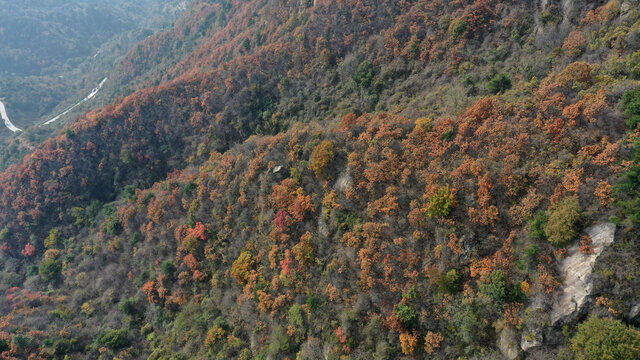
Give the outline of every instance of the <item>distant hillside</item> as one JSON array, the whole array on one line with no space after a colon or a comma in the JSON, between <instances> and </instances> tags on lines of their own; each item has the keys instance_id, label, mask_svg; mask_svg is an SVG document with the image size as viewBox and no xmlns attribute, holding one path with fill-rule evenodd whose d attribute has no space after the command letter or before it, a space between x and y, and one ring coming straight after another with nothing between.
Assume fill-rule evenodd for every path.
<instances>
[{"instance_id":1,"label":"distant hillside","mask_svg":"<svg viewBox=\"0 0 640 360\"><path fill-rule=\"evenodd\" d=\"M68 123L93 106L103 106L116 96L112 87L107 91L102 91L97 98L62 117L58 122L46 127L38 126L61 113L87 96L102 79L109 76L120 60L135 44L157 31L170 25L187 8L187 1L181 0L146 1L99 1L65 0L61 1L0 1L0 45L0 98L6 104L10 119L26 132L15 134L5 127L0 127L0 169L5 169L47 138L52 136L61 129L60 123Z\"/></svg>"},{"instance_id":2,"label":"distant hillside","mask_svg":"<svg viewBox=\"0 0 640 360\"><path fill-rule=\"evenodd\" d=\"M59 72L66 67L78 66L89 56L93 55L105 42L115 35L141 27L141 23L151 27L164 20L157 13L175 11L170 5L176 1L135 1L119 0L113 1L99 0L95 1L81 0L35 0L15 1L1 0L0 5L0 43L2 47L0 54L0 78L15 76L44 75Z\"/></svg>"}]
</instances>

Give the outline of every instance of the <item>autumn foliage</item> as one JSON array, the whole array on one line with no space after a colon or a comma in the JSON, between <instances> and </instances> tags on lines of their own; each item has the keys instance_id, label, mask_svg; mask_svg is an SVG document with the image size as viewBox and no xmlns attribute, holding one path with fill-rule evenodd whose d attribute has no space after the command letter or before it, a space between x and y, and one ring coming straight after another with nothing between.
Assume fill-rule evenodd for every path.
<instances>
[{"instance_id":1,"label":"autumn foliage","mask_svg":"<svg viewBox=\"0 0 640 360\"><path fill-rule=\"evenodd\" d=\"M635 182L620 192L620 173L630 171L628 181L634 181L634 160L628 156L638 132L628 130L617 104L621 101L633 110L635 96L621 99L626 89L637 85L620 62L634 57L631 28L613 31L614 9L574 3L570 17L552 1L541 10L518 1L196 1L171 30L153 35L123 59L118 77L138 91L100 110L90 112L0 175L0 218L3 271L0 340L10 339L10 355L18 359L33 347L45 358L64 358L61 349L95 358L177 357L212 358L428 357L445 358L493 356L502 327L515 332L517 339L546 320L530 302L551 307L563 284L561 262L573 242L583 254L593 254L593 247L583 228L620 215L620 193L634 209ZM600 262L594 285L630 280ZM624 245L633 248L634 219L619 218L626 231ZM615 53L593 48L602 43L631 42ZM554 17L568 32L566 39L544 40L555 33ZM35 318L48 327L28 335ZM564 355L566 341L558 341L551 350ZM42 286L48 296L21 288ZM14 345L15 336L25 347L21 354ZM545 344L535 356L547 356ZM545 11L546 27L537 23Z\"/></svg>"}]
</instances>

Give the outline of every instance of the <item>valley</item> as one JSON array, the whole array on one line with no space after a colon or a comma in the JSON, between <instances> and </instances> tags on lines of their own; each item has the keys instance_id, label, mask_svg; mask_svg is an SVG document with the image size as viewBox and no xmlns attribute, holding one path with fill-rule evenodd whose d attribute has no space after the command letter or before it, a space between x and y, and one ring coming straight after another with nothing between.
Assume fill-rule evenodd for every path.
<instances>
[{"instance_id":1,"label":"valley","mask_svg":"<svg viewBox=\"0 0 640 360\"><path fill-rule=\"evenodd\" d=\"M91 93L84 98L61 113L43 123L42 125L48 125L56 121L62 117L70 112L77 107L90 100L96 96L104 84L109 78L104 78L96 87L92 89Z\"/></svg>"}]
</instances>

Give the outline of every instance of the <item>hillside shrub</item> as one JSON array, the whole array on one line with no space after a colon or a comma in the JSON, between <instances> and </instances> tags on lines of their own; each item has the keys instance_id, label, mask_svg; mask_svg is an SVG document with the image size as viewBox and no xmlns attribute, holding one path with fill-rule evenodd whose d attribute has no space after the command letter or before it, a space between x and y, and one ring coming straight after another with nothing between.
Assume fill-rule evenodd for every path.
<instances>
[{"instance_id":1,"label":"hillside shrub","mask_svg":"<svg viewBox=\"0 0 640 360\"><path fill-rule=\"evenodd\" d=\"M58 356L62 356L72 352L78 350L78 339L76 338L68 339L64 338L56 341L53 346L55 354Z\"/></svg>"},{"instance_id":2,"label":"hillside shrub","mask_svg":"<svg viewBox=\"0 0 640 360\"><path fill-rule=\"evenodd\" d=\"M176 269L174 264L173 261L169 260L167 260L162 263L161 268L162 273L168 277L174 276L173 275Z\"/></svg>"},{"instance_id":3,"label":"hillside shrub","mask_svg":"<svg viewBox=\"0 0 640 360\"><path fill-rule=\"evenodd\" d=\"M315 172L318 177L324 175L326 169L334 157L334 146L333 142L329 140L325 140L315 147L311 155L310 163L309 167Z\"/></svg>"},{"instance_id":4,"label":"hillside shrub","mask_svg":"<svg viewBox=\"0 0 640 360\"><path fill-rule=\"evenodd\" d=\"M19 349L26 349L30 348L34 346L34 340L31 336L20 334L18 334L13 336L12 341L13 345Z\"/></svg>"},{"instance_id":5,"label":"hillside shrub","mask_svg":"<svg viewBox=\"0 0 640 360\"><path fill-rule=\"evenodd\" d=\"M57 229L52 229L47 237L44 242L45 248L49 249L58 248L61 244L61 238L60 231Z\"/></svg>"},{"instance_id":6,"label":"hillside shrub","mask_svg":"<svg viewBox=\"0 0 640 360\"><path fill-rule=\"evenodd\" d=\"M607 318L600 318L593 316L586 321L578 325L576 333L570 342L570 347L574 352L577 360L604 360L627 359L636 359L640 358L640 331L626 325L619 320Z\"/></svg>"},{"instance_id":7,"label":"hillside shrub","mask_svg":"<svg viewBox=\"0 0 640 360\"><path fill-rule=\"evenodd\" d=\"M488 86L489 91L493 94L498 94L504 92L512 87L512 83L509 74L505 73L500 73L495 76L489 81Z\"/></svg>"},{"instance_id":8,"label":"hillside shrub","mask_svg":"<svg viewBox=\"0 0 640 360\"><path fill-rule=\"evenodd\" d=\"M6 240L10 237L11 233L9 228L8 227L4 227L1 231L0 229L0 240L2 241Z\"/></svg>"},{"instance_id":9,"label":"hillside shrub","mask_svg":"<svg viewBox=\"0 0 640 360\"><path fill-rule=\"evenodd\" d=\"M497 303L502 304L506 302L508 298L507 293L507 282L505 273L501 270L494 270L490 275L488 280L482 283L480 287L480 292L490 298Z\"/></svg>"},{"instance_id":10,"label":"hillside shrub","mask_svg":"<svg viewBox=\"0 0 640 360\"><path fill-rule=\"evenodd\" d=\"M247 251L243 251L239 256L234 262L231 269L231 275L234 277L242 284L246 283L250 271L255 263L255 259L251 253Z\"/></svg>"},{"instance_id":11,"label":"hillside shrub","mask_svg":"<svg viewBox=\"0 0 640 360\"><path fill-rule=\"evenodd\" d=\"M548 215L545 211L541 211L536 214L534 218L529 221L530 229L530 233L532 237L539 239L545 239L546 237L545 229L547 225L548 221Z\"/></svg>"},{"instance_id":12,"label":"hillside shrub","mask_svg":"<svg viewBox=\"0 0 640 360\"><path fill-rule=\"evenodd\" d=\"M410 306L402 303L396 304L396 312L399 320L406 325L413 325L417 322L418 318L418 313Z\"/></svg>"},{"instance_id":13,"label":"hillside shrub","mask_svg":"<svg viewBox=\"0 0 640 360\"><path fill-rule=\"evenodd\" d=\"M460 274L459 273L456 269L450 269L446 274L444 278L444 290L449 293L451 294L455 294L459 289Z\"/></svg>"},{"instance_id":14,"label":"hillside shrub","mask_svg":"<svg viewBox=\"0 0 640 360\"><path fill-rule=\"evenodd\" d=\"M578 233L576 227L581 217L581 210L577 196L567 196L559 201L550 211L548 215L548 221L545 227L545 233L549 241L554 245L558 247L564 247L570 244L573 239L575 239Z\"/></svg>"},{"instance_id":15,"label":"hillside shrub","mask_svg":"<svg viewBox=\"0 0 640 360\"><path fill-rule=\"evenodd\" d=\"M450 189L449 185L438 188L437 193L430 197L427 207L427 216L431 218L436 217L445 217L449 215L453 207L455 196Z\"/></svg>"},{"instance_id":16,"label":"hillside shrub","mask_svg":"<svg viewBox=\"0 0 640 360\"><path fill-rule=\"evenodd\" d=\"M356 83L357 84L365 88L369 88L372 82L373 78L373 69L371 65L368 61L364 61L358 66L355 74L353 78Z\"/></svg>"},{"instance_id":17,"label":"hillside shrub","mask_svg":"<svg viewBox=\"0 0 640 360\"><path fill-rule=\"evenodd\" d=\"M627 125L631 128L634 129L640 121L640 88L628 91L623 95L622 100L621 108L628 117L626 121Z\"/></svg>"},{"instance_id":18,"label":"hillside shrub","mask_svg":"<svg viewBox=\"0 0 640 360\"><path fill-rule=\"evenodd\" d=\"M121 329L117 330L105 330L100 333L97 338L96 341L97 344L113 349L117 349L122 348L129 345L131 343L128 339L128 331L125 329Z\"/></svg>"},{"instance_id":19,"label":"hillside shrub","mask_svg":"<svg viewBox=\"0 0 640 360\"><path fill-rule=\"evenodd\" d=\"M456 39L459 39L466 33L467 29L467 22L463 19L460 18L452 20L448 28L449 33Z\"/></svg>"},{"instance_id":20,"label":"hillside shrub","mask_svg":"<svg viewBox=\"0 0 640 360\"><path fill-rule=\"evenodd\" d=\"M274 329L269 340L268 353L273 356L275 356L281 353L286 353L290 351L293 347L291 339L286 332L281 326L274 327Z\"/></svg>"},{"instance_id":21,"label":"hillside shrub","mask_svg":"<svg viewBox=\"0 0 640 360\"><path fill-rule=\"evenodd\" d=\"M59 281L61 277L62 265L58 260L50 258L46 258L41 261L38 272L45 281L51 282L55 282Z\"/></svg>"},{"instance_id":22,"label":"hillside shrub","mask_svg":"<svg viewBox=\"0 0 640 360\"><path fill-rule=\"evenodd\" d=\"M556 23L558 22L558 17L548 10L545 10L540 13L540 22L541 22L543 26L545 26L549 24Z\"/></svg>"}]
</instances>

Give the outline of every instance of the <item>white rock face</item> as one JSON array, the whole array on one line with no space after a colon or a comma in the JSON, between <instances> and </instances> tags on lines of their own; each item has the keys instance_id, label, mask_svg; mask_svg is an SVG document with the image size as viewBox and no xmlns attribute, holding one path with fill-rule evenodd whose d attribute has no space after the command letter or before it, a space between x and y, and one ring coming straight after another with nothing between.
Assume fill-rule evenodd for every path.
<instances>
[{"instance_id":1,"label":"white rock face","mask_svg":"<svg viewBox=\"0 0 640 360\"><path fill-rule=\"evenodd\" d=\"M327 224L326 223L324 214L325 214L327 210L325 206L322 206L320 216L318 216L318 234L323 238L324 238L328 237L329 233L329 229Z\"/></svg>"},{"instance_id":2,"label":"white rock face","mask_svg":"<svg viewBox=\"0 0 640 360\"><path fill-rule=\"evenodd\" d=\"M498 341L498 346L500 350L504 356L506 360L513 360L518 357L520 352L518 348L518 342L517 344L516 334L514 330L510 328L504 328L500 333Z\"/></svg>"},{"instance_id":3,"label":"white rock face","mask_svg":"<svg viewBox=\"0 0 640 360\"><path fill-rule=\"evenodd\" d=\"M616 226L612 223L605 223L589 227L586 231L592 240L593 254L582 254L578 249L578 244L576 244L569 249L566 257L560 266L560 273L564 279L563 288L561 293L555 301L551 314L551 321L553 325L559 320L565 318L581 308L587 297L591 292L593 287L593 283L591 279L594 264L597 258L607 246L613 243Z\"/></svg>"},{"instance_id":4,"label":"white rock face","mask_svg":"<svg viewBox=\"0 0 640 360\"><path fill-rule=\"evenodd\" d=\"M345 171L345 172L341 173L335 184L335 188L340 191L344 192L346 189L350 187L352 183L352 179L350 175Z\"/></svg>"},{"instance_id":5,"label":"white rock face","mask_svg":"<svg viewBox=\"0 0 640 360\"><path fill-rule=\"evenodd\" d=\"M627 317L627 319L631 320L635 318L639 313L640 315L640 304L635 304L631 309Z\"/></svg>"}]
</instances>

